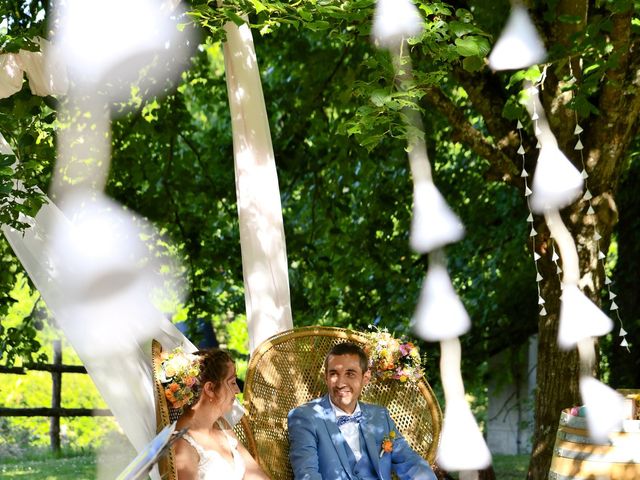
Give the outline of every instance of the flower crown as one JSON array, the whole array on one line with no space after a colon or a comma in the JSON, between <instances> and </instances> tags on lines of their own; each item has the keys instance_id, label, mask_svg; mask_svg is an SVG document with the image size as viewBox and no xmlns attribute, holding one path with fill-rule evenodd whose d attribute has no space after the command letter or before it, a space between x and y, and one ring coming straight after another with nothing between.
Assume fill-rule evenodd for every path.
<instances>
[{"instance_id":1,"label":"flower crown","mask_svg":"<svg viewBox=\"0 0 640 480\"><path fill-rule=\"evenodd\" d=\"M416 382L424 376L424 371L418 347L411 342L397 339L385 329L376 329L368 334L369 344L365 349L369 359L369 366L374 377L379 380L388 380L393 379L402 381Z\"/></svg>"},{"instance_id":2,"label":"flower crown","mask_svg":"<svg viewBox=\"0 0 640 480\"><path fill-rule=\"evenodd\" d=\"M185 353L182 347L178 347L168 353L164 351L161 355L161 370L159 375L161 383L163 384L165 396L171 404L172 408L180 410L194 402L197 399L200 392L200 384L199 377L201 370L201 363L202 359L197 355Z\"/></svg>"}]
</instances>

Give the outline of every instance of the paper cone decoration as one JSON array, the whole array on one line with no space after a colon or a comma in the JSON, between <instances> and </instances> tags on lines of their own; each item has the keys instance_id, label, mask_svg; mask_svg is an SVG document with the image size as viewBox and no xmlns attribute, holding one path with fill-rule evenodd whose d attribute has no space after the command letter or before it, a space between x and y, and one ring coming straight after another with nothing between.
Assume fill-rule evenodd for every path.
<instances>
[{"instance_id":1,"label":"paper cone decoration","mask_svg":"<svg viewBox=\"0 0 640 480\"><path fill-rule=\"evenodd\" d=\"M63 225L55 225L53 230L52 253L56 266L57 276L73 296L79 298L86 298L97 293L106 294L123 288L132 283L141 271L140 261L149 255L140 237L143 232L142 223L136 224L133 214L124 210L121 206L102 195L96 193L93 199L88 195L75 195L67 200L69 206L66 210L71 221L70 228L63 228Z\"/></svg>"},{"instance_id":2,"label":"paper cone decoration","mask_svg":"<svg viewBox=\"0 0 640 480\"><path fill-rule=\"evenodd\" d=\"M125 329L133 338L143 341L151 334L159 313L152 303L153 296L159 293L165 279L178 280L178 275L160 278L158 272L166 265L161 265L149 247L158 248L156 242L160 240L149 224L106 197L98 194L93 196L77 194L65 200L70 221L63 217L51 226L52 238L49 248L52 262L52 276L58 284L58 300L65 322L78 338L85 338L92 347L91 355L99 356L122 347L109 341L117 329L120 336ZM172 294L180 297L181 285L176 284ZM155 238L154 244L146 244L142 237Z\"/></svg>"},{"instance_id":3,"label":"paper cone decoration","mask_svg":"<svg viewBox=\"0 0 640 480\"><path fill-rule=\"evenodd\" d=\"M189 33L192 29L178 28L180 10L169 11L168 4L163 6L157 0L68 0L58 4L56 9L60 19L54 39L54 47L60 58L64 58L68 73L78 87L94 90L94 86L109 85L108 96L112 101L127 101L130 97L132 84L139 85L141 93L157 93L166 86L168 80L175 77L185 67L189 57ZM51 62L49 68L57 68L57 62Z\"/></svg>"},{"instance_id":4,"label":"paper cone decoration","mask_svg":"<svg viewBox=\"0 0 640 480\"><path fill-rule=\"evenodd\" d=\"M410 245L417 253L427 253L448 244L460 240L464 234L464 229L462 223L450 208L443 197L432 182L423 181L414 184L414 197L413 214L410 238Z\"/></svg>"},{"instance_id":5,"label":"paper cone decoration","mask_svg":"<svg viewBox=\"0 0 640 480\"><path fill-rule=\"evenodd\" d=\"M580 173L554 144L543 144L539 155L536 169L534 173L532 188L533 193L531 197L531 209L536 213L543 213L548 210L555 210L567 206L580 196L583 186L583 179Z\"/></svg>"},{"instance_id":6,"label":"paper cone decoration","mask_svg":"<svg viewBox=\"0 0 640 480\"><path fill-rule=\"evenodd\" d=\"M464 399L447 400L442 431L436 459L437 464L445 470L450 471L479 470L487 468L491 463L491 454L467 403Z\"/></svg>"},{"instance_id":7,"label":"paper cone decoration","mask_svg":"<svg viewBox=\"0 0 640 480\"><path fill-rule=\"evenodd\" d=\"M434 262L429 268L421 292L418 304L412 322L414 334L427 341L437 341L459 337L468 331L471 325L469 317L462 303L454 289L446 269L443 265Z\"/></svg>"},{"instance_id":8,"label":"paper cone decoration","mask_svg":"<svg viewBox=\"0 0 640 480\"><path fill-rule=\"evenodd\" d=\"M524 6L517 5L512 8L510 17L503 31L489 57L489 65L492 70L499 70L522 69L540 63L545 59L546 53L544 46Z\"/></svg>"},{"instance_id":9,"label":"paper cone decoration","mask_svg":"<svg viewBox=\"0 0 640 480\"><path fill-rule=\"evenodd\" d=\"M581 340L591 337L595 337L603 335L611 331L613 327L613 322L590 300L574 285L564 285L561 299L560 318L560 322L558 334L558 345L564 349L571 349Z\"/></svg>"},{"instance_id":10,"label":"paper cone decoration","mask_svg":"<svg viewBox=\"0 0 640 480\"><path fill-rule=\"evenodd\" d=\"M399 46L403 40L419 35L423 29L423 21L417 8L410 0L377 0L372 29L372 35L375 41L381 46L387 48L391 48Z\"/></svg>"},{"instance_id":11,"label":"paper cone decoration","mask_svg":"<svg viewBox=\"0 0 640 480\"><path fill-rule=\"evenodd\" d=\"M624 398L614 390L595 379L589 376L582 376L580 379L580 391L583 402L586 408L586 415L589 432L590 437L596 441L601 442L607 442L610 433L620 429L625 416L624 411Z\"/></svg>"}]
</instances>

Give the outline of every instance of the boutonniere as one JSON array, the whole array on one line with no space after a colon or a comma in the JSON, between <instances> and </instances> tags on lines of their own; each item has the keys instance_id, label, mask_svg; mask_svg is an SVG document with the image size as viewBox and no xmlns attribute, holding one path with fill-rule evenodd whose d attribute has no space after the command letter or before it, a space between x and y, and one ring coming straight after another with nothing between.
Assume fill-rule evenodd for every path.
<instances>
[{"instance_id":1,"label":"boutonniere","mask_svg":"<svg viewBox=\"0 0 640 480\"><path fill-rule=\"evenodd\" d=\"M392 430L389 434L389 436L384 436L381 446L380 457L381 459L384 454L385 453L391 453L393 450L393 443L395 439L396 436L396 432Z\"/></svg>"}]
</instances>

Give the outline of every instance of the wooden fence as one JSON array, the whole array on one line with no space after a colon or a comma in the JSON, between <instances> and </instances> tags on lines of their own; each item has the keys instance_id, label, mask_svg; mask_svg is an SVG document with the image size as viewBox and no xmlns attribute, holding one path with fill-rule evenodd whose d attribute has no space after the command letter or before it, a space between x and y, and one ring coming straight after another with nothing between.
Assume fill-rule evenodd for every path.
<instances>
[{"instance_id":1,"label":"wooden fence","mask_svg":"<svg viewBox=\"0 0 640 480\"><path fill-rule=\"evenodd\" d=\"M111 410L105 409L75 408L61 408L61 389L63 373L72 373L87 374L86 369L82 366L62 365L61 341L56 339L53 343L53 364L26 363L21 367L6 367L0 366L0 373L18 374L25 375L28 370L35 371L47 371L51 373L52 379L52 388L51 407L25 408L12 408L0 407L0 416L45 417L50 417L50 441L51 449L55 452L60 452L60 417L94 416L112 416Z\"/></svg>"}]
</instances>

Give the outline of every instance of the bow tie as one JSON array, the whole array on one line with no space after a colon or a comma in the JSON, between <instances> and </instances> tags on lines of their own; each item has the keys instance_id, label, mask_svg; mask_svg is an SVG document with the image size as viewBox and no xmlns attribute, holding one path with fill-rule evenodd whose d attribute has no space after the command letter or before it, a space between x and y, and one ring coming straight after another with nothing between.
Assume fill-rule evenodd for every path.
<instances>
[{"instance_id":1,"label":"bow tie","mask_svg":"<svg viewBox=\"0 0 640 480\"><path fill-rule=\"evenodd\" d=\"M345 415L337 417L337 426L340 427L348 423L352 422L358 424L361 422L362 418L362 412L360 411L353 415Z\"/></svg>"}]
</instances>

